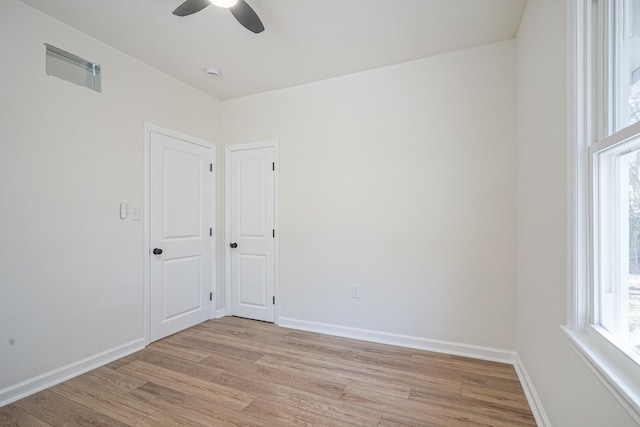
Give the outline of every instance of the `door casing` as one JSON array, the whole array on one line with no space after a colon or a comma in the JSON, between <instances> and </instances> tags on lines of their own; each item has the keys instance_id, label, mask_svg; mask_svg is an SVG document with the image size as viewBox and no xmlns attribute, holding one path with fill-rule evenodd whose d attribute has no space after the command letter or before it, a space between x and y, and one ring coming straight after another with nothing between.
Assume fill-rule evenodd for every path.
<instances>
[{"instance_id":1,"label":"door casing","mask_svg":"<svg viewBox=\"0 0 640 427\"><path fill-rule=\"evenodd\" d=\"M145 345L150 344L150 255L151 251L150 240L151 235L150 229L150 153L151 133L157 133L190 142L210 149L212 154L213 170L211 177L211 222L213 229L213 235L211 239L211 269L210 290L212 298L209 315L209 319L215 318L216 296L216 274L217 269L216 240L216 175L217 171L216 144L149 123L145 123L144 128L144 192L143 215L143 273L144 289L143 293L144 307L144 323Z\"/></svg>"},{"instance_id":2,"label":"door casing","mask_svg":"<svg viewBox=\"0 0 640 427\"><path fill-rule=\"evenodd\" d=\"M274 176L274 223L275 227L274 270L275 317L274 322L278 326L282 306L279 289L279 240L280 233L279 222L279 152L278 148L279 144L279 140L270 140L266 141L240 144L227 145L225 149L225 311L226 315L231 315L231 250L230 246L231 240L231 178L230 164L231 162L231 152L236 151L264 148L273 148L275 165Z\"/></svg>"}]
</instances>

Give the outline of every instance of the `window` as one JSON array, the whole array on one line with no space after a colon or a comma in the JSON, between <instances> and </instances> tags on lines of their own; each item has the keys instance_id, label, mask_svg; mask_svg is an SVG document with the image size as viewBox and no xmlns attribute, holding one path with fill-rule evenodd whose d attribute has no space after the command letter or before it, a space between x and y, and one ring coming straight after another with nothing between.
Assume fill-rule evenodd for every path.
<instances>
[{"instance_id":1,"label":"window","mask_svg":"<svg viewBox=\"0 0 640 427\"><path fill-rule=\"evenodd\" d=\"M613 49L612 72L613 79L612 83L614 99L615 131L618 131L630 125L640 121L640 0L615 1L610 7L612 19L611 26L613 30L608 45Z\"/></svg>"},{"instance_id":2,"label":"window","mask_svg":"<svg viewBox=\"0 0 640 427\"><path fill-rule=\"evenodd\" d=\"M594 263L593 277L596 306L593 315L593 323L603 328L616 338L611 341L634 358L640 361L640 137L634 136L627 139L616 134L592 146L592 180Z\"/></svg>"},{"instance_id":3,"label":"window","mask_svg":"<svg viewBox=\"0 0 640 427\"><path fill-rule=\"evenodd\" d=\"M572 0L573 35L571 76L573 93L573 151L572 164L573 236L572 243L573 267L572 308L566 329L579 355L635 419L640 423L640 0Z\"/></svg>"},{"instance_id":4,"label":"window","mask_svg":"<svg viewBox=\"0 0 640 427\"><path fill-rule=\"evenodd\" d=\"M625 0L612 2L610 6L610 35L606 42L612 52L612 60L610 65L612 80L610 84L614 100L613 106L615 121L614 131L618 131L630 125L640 121L640 0Z\"/></svg>"},{"instance_id":5,"label":"window","mask_svg":"<svg viewBox=\"0 0 640 427\"><path fill-rule=\"evenodd\" d=\"M600 52L593 56L602 63L596 65L595 70L602 70L594 77L599 80L600 93L594 98L603 104L591 110L605 112L593 118L604 132L592 144L589 151L592 171L590 194L591 198L593 257L593 291L595 304L592 315L592 322L615 336L614 344L640 358L640 141L635 132L629 132L630 126L640 120L640 39L638 29L640 25L640 0L610 0L599 2L600 22Z\"/></svg>"}]
</instances>

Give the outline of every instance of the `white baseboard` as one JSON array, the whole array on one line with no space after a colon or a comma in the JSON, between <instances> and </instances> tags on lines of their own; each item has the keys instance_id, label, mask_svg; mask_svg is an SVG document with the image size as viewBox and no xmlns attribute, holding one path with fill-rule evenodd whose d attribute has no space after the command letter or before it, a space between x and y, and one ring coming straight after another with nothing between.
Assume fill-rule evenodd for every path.
<instances>
[{"instance_id":1,"label":"white baseboard","mask_svg":"<svg viewBox=\"0 0 640 427\"><path fill-rule=\"evenodd\" d=\"M0 390L0 407L11 403L37 392L92 370L144 348L144 339L139 339L123 345L97 354L54 370L45 373Z\"/></svg>"},{"instance_id":2,"label":"white baseboard","mask_svg":"<svg viewBox=\"0 0 640 427\"><path fill-rule=\"evenodd\" d=\"M543 407L540 399L536 391L525 367L518 354L516 357L515 363L513 364L532 412L538 426L541 427L551 427L551 424Z\"/></svg>"},{"instance_id":3,"label":"white baseboard","mask_svg":"<svg viewBox=\"0 0 640 427\"><path fill-rule=\"evenodd\" d=\"M374 342L449 354L491 361L514 364L516 360L516 352L501 349L435 340L418 337L376 331L323 323L280 317L279 326L295 329Z\"/></svg>"},{"instance_id":4,"label":"white baseboard","mask_svg":"<svg viewBox=\"0 0 640 427\"><path fill-rule=\"evenodd\" d=\"M442 353L504 363L513 365L537 424L540 427L551 427L551 424L528 374L520 358L516 352L506 350L460 343L442 341L423 338L369 330L281 317L279 321L279 326L295 329L373 342Z\"/></svg>"},{"instance_id":5,"label":"white baseboard","mask_svg":"<svg viewBox=\"0 0 640 427\"><path fill-rule=\"evenodd\" d=\"M520 357L515 352L501 349L428 339L417 337L308 321L280 317L278 323L280 327L289 328L379 343L474 358L478 359L512 364L521 383L525 394L538 426L543 427L552 427L537 393ZM0 407L4 406L42 390L92 370L144 348L144 339L139 339L115 348L111 349L0 390ZM226 309L216 310L216 318L226 317Z\"/></svg>"}]
</instances>

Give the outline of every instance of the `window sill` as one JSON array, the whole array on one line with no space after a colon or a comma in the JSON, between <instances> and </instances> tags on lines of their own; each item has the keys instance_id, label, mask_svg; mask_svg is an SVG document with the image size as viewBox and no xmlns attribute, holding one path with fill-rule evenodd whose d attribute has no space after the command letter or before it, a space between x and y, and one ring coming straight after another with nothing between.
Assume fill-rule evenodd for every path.
<instances>
[{"instance_id":1,"label":"window sill","mask_svg":"<svg viewBox=\"0 0 640 427\"><path fill-rule=\"evenodd\" d=\"M575 330L563 325L562 329L568 334L573 348L579 357L628 412L636 422L640 425L640 367L626 354L609 342L597 328L589 326L585 332Z\"/></svg>"}]
</instances>

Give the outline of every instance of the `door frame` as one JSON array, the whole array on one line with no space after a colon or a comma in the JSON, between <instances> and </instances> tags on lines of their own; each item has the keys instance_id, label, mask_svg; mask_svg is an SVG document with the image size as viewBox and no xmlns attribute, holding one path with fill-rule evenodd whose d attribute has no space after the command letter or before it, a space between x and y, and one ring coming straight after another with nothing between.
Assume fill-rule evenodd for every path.
<instances>
[{"instance_id":1,"label":"door frame","mask_svg":"<svg viewBox=\"0 0 640 427\"><path fill-rule=\"evenodd\" d=\"M282 306L279 289L280 280L279 261L279 239L280 235L279 218L279 141L276 139L266 141L227 145L225 148L225 311L226 315L231 315L231 251L230 247L231 239L231 204L230 200L231 184L231 172L230 168L231 152L264 148L273 148L275 165L274 176L274 225L275 229L274 254L274 292L275 298L274 323L278 325Z\"/></svg>"},{"instance_id":2,"label":"door frame","mask_svg":"<svg viewBox=\"0 0 640 427\"><path fill-rule=\"evenodd\" d=\"M155 133L178 139L210 149L213 166L213 172L211 176L211 225L214 234L210 240L211 248L211 266L210 291L213 297L210 302L209 319L215 318L215 310L217 298L216 294L217 264L216 243L217 239L216 220L216 177L217 173L216 144L208 141L145 122L144 127L144 191L143 214L143 276L144 326L145 346L150 344L150 247L150 165L151 133Z\"/></svg>"}]
</instances>

